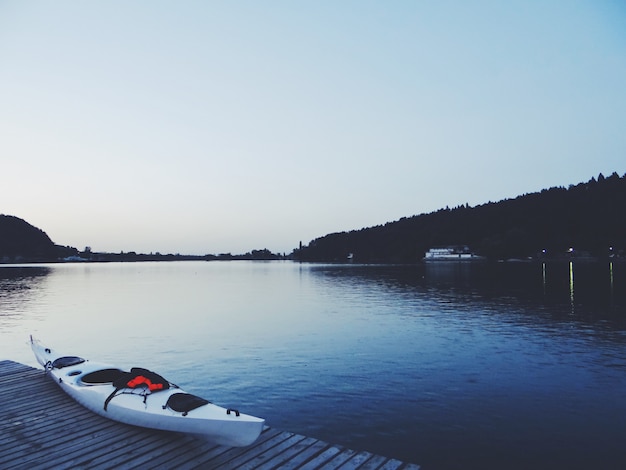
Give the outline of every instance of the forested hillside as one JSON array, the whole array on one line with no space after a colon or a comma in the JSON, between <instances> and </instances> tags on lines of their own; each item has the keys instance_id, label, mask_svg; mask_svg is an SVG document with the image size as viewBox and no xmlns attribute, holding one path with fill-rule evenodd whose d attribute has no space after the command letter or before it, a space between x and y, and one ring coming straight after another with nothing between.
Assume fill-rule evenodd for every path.
<instances>
[{"instance_id":1,"label":"forested hillside","mask_svg":"<svg viewBox=\"0 0 626 470\"><path fill-rule=\"evenodd\" d=\"M57 255L57 248L45 232L31 225L22 219L12 216L0 214L0 262L17 261L42 261L55 259Z\"/></svg>"},{"instance_id":2,"label":"forested hillside","mask_svg":"<svg viewBox=\"0 0 626 470\"><path fill-rule=\"evenodd\" d=\"M586 254L600 257L623 254L626 247L626 177L614 173L606 179L601 173L598 178L566 188L556 187L494 203L490 202L476 207L463 206L405 218L378 226L323 236L294 251L294 259L304 261L344 261L350 258L356 262L415 262L421 260L428 248L452 245L468 245L473 252L491 259L527 258L540 256L553 258Z\"/></svg>"}]
</instances>

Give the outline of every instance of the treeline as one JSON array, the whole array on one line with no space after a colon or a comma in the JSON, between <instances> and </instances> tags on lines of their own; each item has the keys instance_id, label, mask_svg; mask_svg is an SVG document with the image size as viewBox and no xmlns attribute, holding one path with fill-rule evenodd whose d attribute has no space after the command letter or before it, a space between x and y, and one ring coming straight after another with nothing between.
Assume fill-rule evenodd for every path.
<instances>
[{"instance_id":1,"label":"treeline","mask_svg":"<svg viewBox=\"0 0 626 470\"><path fill-rule=\"evenodd\" d=\"M495 203L491 202L473 207L463 205L452 209L446 208L427 214L416 215L383 225L346 232L329 234L293 251L292 258L302 261L345 261L349 259L355 262L418 262L429 248L456 245L468 245L474 253L490 259L525 259L531 257L557 258L567 256L623 256L626 248L626 177L614 173L606 178L601 174L587 182L568 187L556 187Z\"/></svg>"},{"instance_id":2,"label":"treeline","mask_svg":"<svg viewBox=\"0 0 626 470\"><path fill-rule=\"evenodd\" d=\"M93 252L89 246L80 252L76 247L56 245L44 231L15 216L0 214L0 263L64 262L131 262L154 261L176 261L199 260L211 261L248 260L271 260L286 259L285 255L275 254L266 249L253 250L244 254L234 254L229 253L214 255L215 254L197 255L171 254L151 253L145 254L132 251L115 253L99 252Z\"/></svg>"},{"instance_id":3,"label":"treeline","mask_svg":"<svg viewBox=\"0 0 626 470\"><path fill-rule=\"evenodd\" d=\"M23 261L44 261L56 258L61 251L61 247L57 247L48 236L45 232L31 225L19 218L8 215L0 214L0 262Z\"/></svg>"},{"instance_id":4,"label":"treeline","mask_svg":"<svg viewBox=\"0 0 626 470\"><path fill-rule=\"evenodd\" d=\"M260 261L286 259L281 255L272 253L267 249L253 250L244 254L230 254L232 253L197 255L171 254L152 253L148 254L139 254L135 252L107 253L102 253L82 252L70 257L69 261L116 262L165 261L189 261L193 260L214 261L249 260Z\"/></svg>"},{"instance_id":5,"label":"treeline","mask_svg":"<svg viewBox=\"0 0 626 470\"><path fill-rule=\"evenodd\" d=\"M229 253L216 255L206 255L204 259L211 260L249 260L264 261L285 259L289 258L280 254L276 254L267 249L263 249L261 250L253 250L244 254L233 255Z\"/></svg>"}]
</instances>

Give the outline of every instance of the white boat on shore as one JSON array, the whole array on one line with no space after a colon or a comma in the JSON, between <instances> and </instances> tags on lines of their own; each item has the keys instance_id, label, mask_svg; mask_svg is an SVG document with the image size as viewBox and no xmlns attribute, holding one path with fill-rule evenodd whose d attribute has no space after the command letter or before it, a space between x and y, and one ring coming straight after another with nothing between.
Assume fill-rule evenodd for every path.
<instances>
[{"instance_id":1,"label":"white boat on shore","mask_svg":"<svg viewBox=\"0 0 626 470\"><path fill-rule=\"evenodd\" d=\"M485 259L483 257L476 255L466 246L449 246L447 247L430 248L425 254L424 261L472 261Z\"/></svg>"},{"instance_id":2,"label":"white boat on shore","mask_svg":"<svg viewBox=\"0 0 626 470\"><path fill-rule=\"evenodd\" d=\"M266 420L215 405L202 398L185 392L159 375L146 369L134 368L127 372L107 364L89 361L77 356L68 356L44 346L31 336L31 346L37 360L56 383L75 400L92 411L107 418L128 424L162 430L189 433L203 436L218 444L229 446L246 446L252 444L262 432Z\"/></svg>"}]
</instances>

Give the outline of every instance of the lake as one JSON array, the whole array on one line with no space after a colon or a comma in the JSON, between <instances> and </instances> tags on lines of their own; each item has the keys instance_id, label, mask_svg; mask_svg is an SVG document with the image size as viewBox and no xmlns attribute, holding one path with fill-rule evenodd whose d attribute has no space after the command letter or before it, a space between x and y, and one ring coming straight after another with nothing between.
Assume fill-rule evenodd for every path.
<instances>
[{"instance_id":1,"label":"lake","mask_svg":"<svg viewBox=\"0 0 626 470\"><path fill-rule=\"evenodd\" d=\"M437 263L419 266L330 264L231 261L227 262L117 263L101 264L0 265L0 358L37 366L27 342L30 333L56 349L126 367L141 366L154 370L189 391L221 405L266 418L268 426L423 465L423 470L527 468L538 469L626 468L626 263Z\"/></svg>"}]
</instances>

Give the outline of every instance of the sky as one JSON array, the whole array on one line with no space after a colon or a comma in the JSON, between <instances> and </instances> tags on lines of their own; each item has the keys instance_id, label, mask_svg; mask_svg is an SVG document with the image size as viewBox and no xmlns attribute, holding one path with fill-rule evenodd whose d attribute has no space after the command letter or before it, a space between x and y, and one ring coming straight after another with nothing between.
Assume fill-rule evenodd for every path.
<instances>
[{"instance_id":1,"label":"sky","mask_svg":"<svg viewBox=\"0 0 626 470\"><path fill-rule=\"evenodd\" d=\"M205 254L241 253L264 248L283 254L326 234L363 228L463 204L479 205L549 188L585 182L601 174L626 174L626 3L620 0L402 1L333 0L307 1L43 1L0 0L0 213L18 217L45 231L56 244L109 252Z\"/></svg>"}]
</instances>

